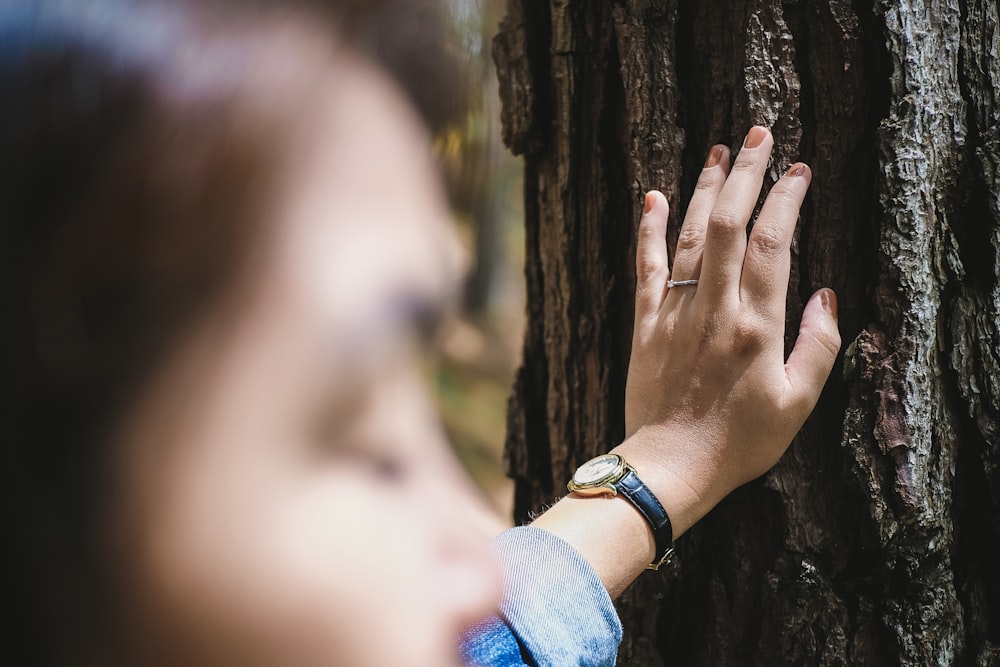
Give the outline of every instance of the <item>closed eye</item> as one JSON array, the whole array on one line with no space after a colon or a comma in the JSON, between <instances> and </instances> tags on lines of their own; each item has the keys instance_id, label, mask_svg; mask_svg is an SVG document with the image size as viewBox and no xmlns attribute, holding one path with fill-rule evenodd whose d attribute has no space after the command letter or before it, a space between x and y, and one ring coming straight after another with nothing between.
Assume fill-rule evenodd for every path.
<instances>
[{"instance_id":1,"label":"closed eye","mask_svg":"<svg viewBox=\"0 0 1000 667\"><path fill-rule=\"evenodd\" d=\"M429 345L436 339L442 328L448 308L445 302L422 295L410 294L401 294L393 299L390 307L391 319L398 323L402 324L402 328L412 330L421 344L425 346Z\"/></svg>"}]
</instances>

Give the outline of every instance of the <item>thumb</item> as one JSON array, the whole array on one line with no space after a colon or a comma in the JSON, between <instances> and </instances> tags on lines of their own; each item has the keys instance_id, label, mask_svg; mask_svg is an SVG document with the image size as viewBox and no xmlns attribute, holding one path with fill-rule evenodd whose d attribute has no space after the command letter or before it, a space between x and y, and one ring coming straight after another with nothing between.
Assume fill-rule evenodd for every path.
<instances>
[{"instance_id":1,"label":"thumb","mask_svg":"<svg viewBox=\"0 0 1000 667\"><path fill-rule=\"evenodd\" d=\"M841 345L841 338L838 328L836 295L831 289L823 288L812 295L804 310L798 337L785 366L786 377L790 387L793 401L802 405L806 412L811 411L816 403L834 364Z\"/></svg>"}]
</instances>

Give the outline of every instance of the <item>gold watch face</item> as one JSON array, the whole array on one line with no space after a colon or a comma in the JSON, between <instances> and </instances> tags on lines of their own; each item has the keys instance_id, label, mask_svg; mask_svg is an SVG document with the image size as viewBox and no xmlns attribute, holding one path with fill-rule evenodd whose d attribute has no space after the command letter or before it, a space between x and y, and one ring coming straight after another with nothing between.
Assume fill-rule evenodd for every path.
<instances>
[{"instance_id":1,"label":"gold watch face","mask_svg":"<svg viewBox=\"0 0 1000 667\"><path fill-rule=\"evenodd\" d=\"M571 484L575 489L600 487L608 483L615 481L621 477L625 467L624 461L620 456L613 454L606 454L594 458L586 462L579 467L573 476Z\"/></svg>"}]
</instances>

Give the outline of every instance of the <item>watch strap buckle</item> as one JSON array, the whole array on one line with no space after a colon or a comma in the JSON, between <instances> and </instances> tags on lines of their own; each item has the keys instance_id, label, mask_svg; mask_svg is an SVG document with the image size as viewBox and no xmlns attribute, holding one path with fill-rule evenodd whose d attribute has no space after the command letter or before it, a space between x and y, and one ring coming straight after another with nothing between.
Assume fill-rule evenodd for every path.
<instances>
[{"instance_id":1,"label":"watch strap buckle","mask_svg":"<svg viewBox=\"0 0 1000 667\"><path fill-rule=\"evenodd\" d=\"M658 571L661 566L668 565L673 562L675 551L674 547L669 547L660 558L646 566L646 570Z\"/></svg>"}]
</instances>

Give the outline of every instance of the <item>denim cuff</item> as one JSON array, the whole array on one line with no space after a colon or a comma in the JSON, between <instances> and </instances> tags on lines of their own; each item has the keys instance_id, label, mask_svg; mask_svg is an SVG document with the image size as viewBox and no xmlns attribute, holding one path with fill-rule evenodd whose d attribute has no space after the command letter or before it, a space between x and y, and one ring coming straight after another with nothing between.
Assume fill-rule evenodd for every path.
<instances>
[{"instance_id":1,"label":"denim cuff","mask_svg":"<svg viewBox=\"0 0 1000 667\"><path fill-rule=\"evenodd\" d=\"M560 538L542 529L524 525L506 531L494 539L493 547L498 559L503 582L503 595L499 609L500 614L539 667L584 667L613 666L622 637L622 627L611 599L594 569L574 548Z\"/></svg>"}]
</instances>

